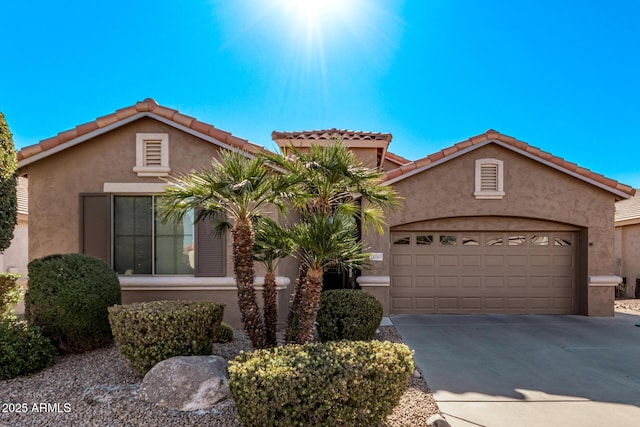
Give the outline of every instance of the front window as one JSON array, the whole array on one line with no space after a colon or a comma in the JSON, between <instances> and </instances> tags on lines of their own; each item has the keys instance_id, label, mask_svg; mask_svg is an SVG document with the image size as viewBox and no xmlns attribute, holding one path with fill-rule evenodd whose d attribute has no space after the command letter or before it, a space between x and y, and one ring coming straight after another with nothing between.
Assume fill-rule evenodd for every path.
<instances>
[{"instance_id":1,"label":"front window","mask_svg":"<svg viewBox=\"0 0 640 427\"><path fill-rule=\"evenodd\" d=\"M194 274L194 236L193 213L186 215L180 223L169 223L160 221L155 213L155 196L114 196L113 224L114 236L114 268L118 274L189 275Z\"/></svg>"}]
</instances>

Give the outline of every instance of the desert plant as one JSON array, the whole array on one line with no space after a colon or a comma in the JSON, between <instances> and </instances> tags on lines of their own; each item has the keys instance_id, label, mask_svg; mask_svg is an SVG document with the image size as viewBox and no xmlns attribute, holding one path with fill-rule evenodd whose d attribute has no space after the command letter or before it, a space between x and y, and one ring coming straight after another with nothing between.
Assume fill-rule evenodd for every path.
<instances>
[{"instance_id":1,"label":"desert plant","mask_svg":"<svg viewBox=\"0 0 640 427\"><path fill-rule=\"evenodd\" d=\"M228 324L224 322L221 322L216 335L214 342L219 343L227 343L233 341L234 335L234 331L232 327Z\"/></svg>"},{"instance_id":2,"label":"desert plant","mask_svg":"<svg viewBox=\"0 0 640 427\"><path fill-rule=\"evenodd\" d=\"M9 316L11 314L13 307L19 302L23 295L22 287L16 282L21 276L15 273L0 273L0 318Z\"/></svg>"},{"instance_id":3,"label":"desert plant","mask_svg":"<svg viewBox=\"0 0 640 427\"><path fill-rule=\"evenodd\" d=\"M263 307L265 330L266 347L274 347L277 343L277 336L276 338L278 313L277 312L277 301L276 278L275 271L280 261L290 255L295 249L295 243L290 235L290 231L285 227L281 226L271 219L264 217L259 217L255 223L255 240L253 248L254 260L264 265L267 270L264 277L263 296Z\"/></svg>"},{"instance_id":4,"label":"desert plant","mask_svg":"<svg viewBox=\"0 0 640 427\"><path fill-rule=\"evenodd\" d=\"M350 340L369 340L373 338L382 318L383 308L380 302L373 296L361 290L345 290L332 290L323 292L321 296L317 319L317 328L319 339L323 341Z\"/></svg>"},{"instance_id":5,"label":"desert plant","mask_svg":"<svg viewBox=\"0 0 640 427\"><path fill-rule=\"evenodd\" d=\"M29 322L41 328L44 335L48 337L58 349L65 353L75 353L95 349L111 341L112 337L107 308L122 301L119 281L116 274L104 260L81 254L49 255L32 261L28 264L29 282L28 289L25 295L25 315Z\"/></svg>"},{"instance_id":6,"label":"desert plant","mask_svg":"<svg viewBox=\"0 0 640 427\"><path fill-rule=\"evenodd\" d=\"M41 334L39 328L28 325L26 322L18 320L14 318L0 318L0 380L4 380L16 377L22 375L28 375L39 371L53 364L56 353L56 350L49 340Z\"/></svg>"},{"instance_id":7,"label":"desert plant","mask_svg":"<svg viewBox=\"0 0 640 427\"><path fill-rule=\"evenodd\" d=\"M229 387L237 407L239 418L245 427L282 426L378 426L392 411L405 391L414 366L411 351L403 344L376 341L366 342L339 341L322 344L290 345L242 354L229 363Z\"/></svg>"},{"instance_id":8,"label":"desert plant","mask_svg":"<svg viewBox=\"0 0 640 427\"><path fill-rule=\"evenodd\" d=\"M212 353L212 344L216 340L224 308L222 304L205 301L154 301L109 307L109 319L118 350L128 360L131 367L143 376L157 363L171 357L185 355L207 355Z\"/></svg>"}]
</instances>

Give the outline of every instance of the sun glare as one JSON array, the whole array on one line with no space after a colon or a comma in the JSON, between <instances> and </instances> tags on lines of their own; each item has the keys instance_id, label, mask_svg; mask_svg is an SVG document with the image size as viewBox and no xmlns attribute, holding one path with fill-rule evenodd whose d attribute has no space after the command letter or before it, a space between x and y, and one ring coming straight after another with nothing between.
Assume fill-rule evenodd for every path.
<instances>
[{"instance_id":1,"label":"sun glare","mask_svg":"<svg viewBox=\"0 0 640 427\"><path fill-rule=\"evenodd\" d=\"M348 11L350 5L354 1L342 0L287 0L285 6L287 13L294 16L298 24L305 24L312 27L323 23L324 20L329 20L338 16L344 18Z\"/></svg>"}]
</instances>

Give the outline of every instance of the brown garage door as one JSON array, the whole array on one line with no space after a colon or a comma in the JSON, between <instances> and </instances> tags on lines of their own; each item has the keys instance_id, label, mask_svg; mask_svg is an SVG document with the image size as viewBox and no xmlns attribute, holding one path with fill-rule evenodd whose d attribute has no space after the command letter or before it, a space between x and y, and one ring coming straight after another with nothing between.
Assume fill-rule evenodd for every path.
<instances>
[{"instance_id":1,"label":"brown garage door","mask_svg":"<svg viewBox=\"0 0 640 427\"><path fill-rule=\"evenodd\" d=\"M572 232L459 232L428 231L424 232L393 232L391 239L391 312L395 314L412 313L501 313L566 314L575 312L577 234Z\"/></svg>"}]
</instances>

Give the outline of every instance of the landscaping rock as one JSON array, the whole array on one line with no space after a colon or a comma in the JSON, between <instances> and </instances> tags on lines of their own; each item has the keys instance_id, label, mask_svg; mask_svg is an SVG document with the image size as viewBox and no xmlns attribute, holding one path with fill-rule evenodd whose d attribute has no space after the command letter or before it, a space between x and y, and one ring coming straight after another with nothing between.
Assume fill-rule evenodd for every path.
<instances>
[{"instance_id":1,"label":"landscaping rock","mask_svg":"<svg viewBox=\"0 0 640 427\"><path fill-rule=\"evenodd\" d=\"M432 416L427 420L427 426L430 427L451 427L449 423L440 415L436 414Z\"/></svg>"},{"instance_id":2,"label":"landscaping rock","mask_svg":"<svg viewBox=\"0 0 640 427\"><path fill-rule=\"evenodd\" d=\"M153 367L144 378L140 390L142 398L147 401L165 407L182 411L206 410L212 408L216 403L228 398L230 394L228 386L227 360L219 356L178 356L160 362Z\"/></svg>"}]
</instances>

